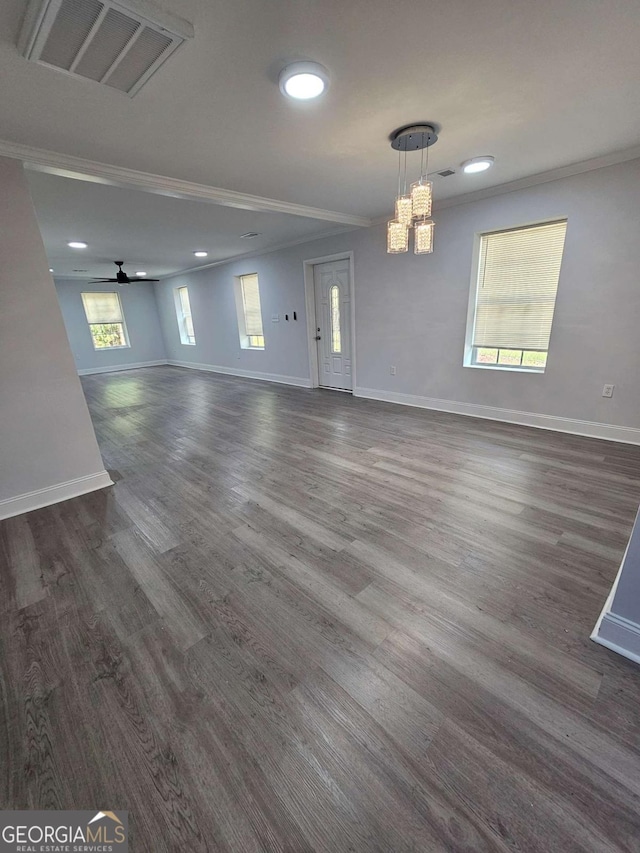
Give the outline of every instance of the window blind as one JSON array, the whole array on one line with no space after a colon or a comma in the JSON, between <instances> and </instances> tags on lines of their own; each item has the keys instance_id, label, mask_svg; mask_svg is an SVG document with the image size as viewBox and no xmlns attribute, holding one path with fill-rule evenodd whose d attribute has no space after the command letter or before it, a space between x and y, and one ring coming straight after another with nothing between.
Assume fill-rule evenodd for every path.
<instances>
[{"instance_id":1,"label":"window blind","mask_svg":"<svg viewBox=\"0 0 640 853\"><path fill-rule=\"evenodd\" d=\"M85 313L89 324L104 324L123 323L121 306L118 293L114 292L87 292L82 294Z\"/></svg>"},{"instance_id":2,"label":"window blind","mask_svg":"<svg viewBox=\"0 0 640 853\"><path fill-rule=\"evenodd\" d=\"M184 343L191 343L195 344L195 335L191 312L189 295L187 286L178 288L178 293L180 302L181 318L184 330L180 333L187 339L182 341Z\"/></svg>"},{"instance_id":3,"label":"window blind","mask_svg":"<svg viewBox=\"0 0 640 853\"><path fill-rule=\"evenodd\" d=\"M548 350L567 223L560 221L546 224L481 235L478 282L473 347L527 350Z\"/></svg>"},{"instance_id":4,"label":"window blind","mask_svg":"<svg viewBox=\"0 0 640 853\"><path fill-rule=\"evenodd\" d=\"M245 332L248 337L255 336L263 336L263 329L260 300L258 278L257 274L241 275L241 286L244 312L245 322Z\"/></svg>"},{"instance_id":5,"label":"window blind","mask_svg":"<svg viewBox=\"0 0 640 853\"><path fill-rule=\"evenodd\" d=\"M190 301L189 299L188 288L185 286L178 288L178 290L183 316L191 316Z\"/></svg>"}]
</instances>

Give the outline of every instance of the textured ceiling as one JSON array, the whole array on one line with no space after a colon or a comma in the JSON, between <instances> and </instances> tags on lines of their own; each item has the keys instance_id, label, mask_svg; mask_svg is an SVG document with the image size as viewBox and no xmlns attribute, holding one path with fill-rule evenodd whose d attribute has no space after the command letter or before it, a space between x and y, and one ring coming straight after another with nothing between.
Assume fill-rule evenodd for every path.
<instances>
[{"instance_id":1,"label":"textured ceiling","mask_svg":"<svg viewBox=\"0 0 640 853\"><path fill-rule=\"evenodd\" d=\"M373 218L389 213L396 180L397 158L388 145L388 133L398 126L415 121L432 121L441 126L440 142L432 149L431 167L443 170L479 153L495 155L495 168L479 176L456 175L437 184L436 200L495 185L640 144L640 8L636 0L326 0L165 0L164 7L194 23L196 35L133 99L111 89L24 60L14 47L25 5L24 0L4 0L0 5L0 136L6 140L199 183ZM333 78L328 93L316 103L294 103L281 96L276 81L281 66L301 57L321 61ZM96 228L104 228L101 210L96 208ZM315 230L327 229L326 223L316 222Z\"/></svg>"},{"instance_id":2,"label":"textured ceiling","mask_svg":"<svg viewBox=\"0 0 640 853\"><path fill-rule=\"evenodd\" d=\"M203 202L182 200L134 190L127 190L35 172L26 171L49 261L56 277L89 278L115 275L114 259L124 260L127 273L143 270L153 277L162 276L229 258L311 238L319 234L342 230L331 223L284 214L257 212L224 207ZM66 245L75 239L88 243L87 250L73 250ZM195 250L208 250L207 259L196 259L193 254ZM240 235L250 231L260 232L255 239L241 239Z\"/></svg>"}]
</instances>

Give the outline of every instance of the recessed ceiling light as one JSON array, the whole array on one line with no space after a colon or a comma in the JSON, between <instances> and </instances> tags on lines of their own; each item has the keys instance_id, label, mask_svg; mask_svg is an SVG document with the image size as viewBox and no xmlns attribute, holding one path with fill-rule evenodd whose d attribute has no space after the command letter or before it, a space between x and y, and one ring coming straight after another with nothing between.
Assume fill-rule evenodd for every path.
<instances>
[{"instance_id":1,"label":"recessed ceiling light","mask_svg":"<svg viewBox=\"0 0 640 853\"><path fill-rule=\"evenodd\" d=\"M87 244L85 242L77 241L72 241L67 244L70 248L77 249L83 249L87 248Z\"/></svg>"},{"instance_id":2,"label":"recessed ceiling light","mask_svg":"<svg viewBox=\"0 0 640 853\"><path fill-rule=\"evenodd\" d=\"M54 272L53 268L49 268L49 272L52 273Z\"/></svg>"},{"instance_id":3,"label":"recessed ceiling light","mask_svg":"<svg viewBox=\"0 0 640 853\"><path fill-rule=\"evenodd\" d=\"M247 232L239 236L242 239L252 239L258 236L260 236L260 232Z\"/></svg>"},{"instance_id":4,"label":"recessed ceiling light","mask_svg":"<svg viewBox=\"0 0 640 853\"><path fill-rule=\"evenodd\" d=\"M136 274L136 276L143 277L147 275L147 272L145 271L137 271Z\"/></svg>"},{"instance_id":5,"label":"recessed ceiling light","mask_svg":"<svg viewBox=\"0 0 640 853\"><path fill-rule=\"evenodd\" d=\"M470 159L464 162L462 166L464 173L471 174L482 172L487 170L494 164L494 156L481 156Z\"/></svg>"},{"instance_id":6,"label":"recessed ceiling light","mask_svg":"<svg viewBox=\"0 0 640 853\"><path fill-rule=\"evenodd\" d=\"M207 257L208 253L209 252L205 251L199 250L200 251L195 251L193 252L194 256L199 258L206 257Z\"/></svg>"},{"instance_id":7,"label":"recessed ceiling light","mask_svg":"<svg viewBox=\"0 0 640 853\"><path fill-rule=\"evenodd\" d=\"M291 63L283 69L279 77L279 86L282 93L292 98L300 100L307 100L319 97L329 86L329 76L327 70L319 63L307 61Z\"/></svg>"}]
</instances>

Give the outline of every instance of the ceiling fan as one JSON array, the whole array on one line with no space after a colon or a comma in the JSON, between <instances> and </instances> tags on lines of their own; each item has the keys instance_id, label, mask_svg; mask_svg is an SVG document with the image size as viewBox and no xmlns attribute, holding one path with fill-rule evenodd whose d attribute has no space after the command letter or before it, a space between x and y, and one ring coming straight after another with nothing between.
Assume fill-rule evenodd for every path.
<instances>
[{"instance_id":1,"label":"ceiling fan","mask_svg":"<svg viewBox=\"0 0 640 853\"><path fill-rule=\"evenodd\" d=\"M159 279L146 278L137 276L132 279L121 269L125 261L114 261L115 265L119 268L115 278L110 278L92 279L90 283L109 283L113 282L122 285L127 285L133 282L147 281L152 282L159 281Z\"/></svg>"}]
</instances>

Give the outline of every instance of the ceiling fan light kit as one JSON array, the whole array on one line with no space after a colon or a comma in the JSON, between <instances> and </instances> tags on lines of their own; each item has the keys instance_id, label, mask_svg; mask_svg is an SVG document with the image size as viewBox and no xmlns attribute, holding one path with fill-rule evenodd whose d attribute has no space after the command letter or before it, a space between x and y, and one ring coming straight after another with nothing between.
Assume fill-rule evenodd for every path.
<instances>
[{"instance_id":1,"label":"ceiling fan light kit","mask_svg":"<svg viewBox=\"0 0 640 853\"><path fill-rule=\"evenodd\" d=\"M409 233L412 228L414 232L414 254L430 254L433 250L434 224L430 218L432 209L433 183L427 179L428 171L428 148L436 142L438 138L435 128L427 123L403 127L394 132L391 137L391 147L398 152L398 186L395 204L395 219L387 223L387 253L396 254L407 252L409 248ZM419 178L411 184L407 193L407 153L421 150L421 160Z\"/></svg>"}]
</instances>

